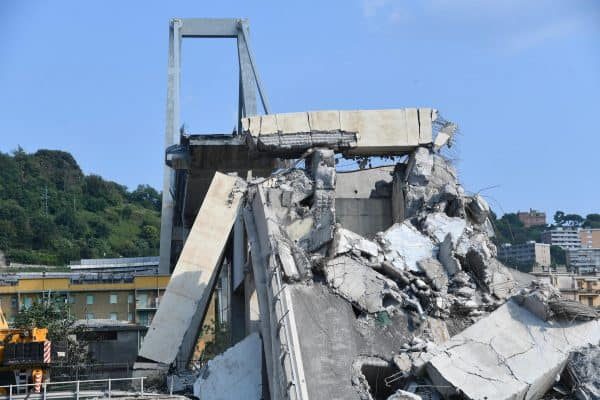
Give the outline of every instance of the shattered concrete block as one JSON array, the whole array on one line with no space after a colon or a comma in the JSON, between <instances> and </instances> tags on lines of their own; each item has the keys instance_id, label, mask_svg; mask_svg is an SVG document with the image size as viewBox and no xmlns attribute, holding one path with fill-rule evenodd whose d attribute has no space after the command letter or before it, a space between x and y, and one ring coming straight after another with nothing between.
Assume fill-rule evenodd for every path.
<instances>
[{"instance_id":1,"label":"shattered concrete block","mask_svg":"<svg viewBox=\"0 0 600 400\"><path fill-rule=\"evenodd\" d=\"M571 354L566 369L574 382L574 394L576 399L587 400L600 399L600 345L591 345L574 350Z\"/></svg>"},{"instance_id":2,"label":"shattered concrete block","mask_svg":"<svg viewBox=\"0 0 600 400\"><path fill-rule=\"evenodd\" d=\"M415 271L420 271L416 263L420 260L435 257L437 252L434 244L428 237L422 234L407 220L402 223L396 223L384 233L383 238L389 245L385 252L393 259L400 257L409 269Z\"/></svg>"},{"instance_id":3,"label":"shattered concrete block","mask_svg":"<svg viewBox=\"0 0 600 400\"><path fill-rule=\"evenodd\" d=\"M423 230L428 233L431 237L435 238L438 243L440 243L444 241L449 234L453 245L455 247L466 228L466 222L464 219L455 217L450 217L444 213L440 212L428 214L423 223Z\"/></svg>"},{"instance_id":4,"label":"shattered concrete block","mask_svg":"<svg viewBox=\"0 0 600 400\"><path fill-rule=\"evenodd\" d=\"M441 263L444 267L449 276L453 276L462 269L459 261L454 255L452 250L453 248L452 240L449 234L444 241L440 244L439 249L438 258Z\"/></svg>"},{"instance_id":5,"label":"shattered concrete block","mask_svg":"<svg viewBox=\"0 0 600 400\"><path fill-rule=\"evenodd\" d=\"M472 220L478 224L482 224L486 222L488 218L490 212L490 208L487 202L478 194L469 198L465 204L467 213Z\"/></svg>"},{"instance_id":6,"label":"shattered concrete block","mask_svg":"<svg viewBox=\"0 0 600 400\"><path fill-rule=\"evenodd\" d=\"M486 258L480 253L476 251L471 251L467 254L463 268L467 271L473 273L477 279L477 282L483 285L486 290L500 299L505 299L512 294L517 285L511 273L501 262L494 258Z\"/></svg>"},{"instance_id":7,"label":"shattered concrete block","mask_svg":"<svg viewBox=\"0 0 600 400\"><path fill-rule=\"evenodd\" d=\"M390 310L394 307L402 304L403 300L396 283L352 258L348 256L343 256L329 260L324 267L325 278L329 286L347 300L363 311L370 313Z\"/></svg>"},{"instance_id":8,"label":"shattered concrete block","mask_svg":"<svg viewBox=\"0 0 600 400\"><path fill-rule=\"evenodd\" d=\"M545 321L552 319L552 310L550 309L549 302L551 301L560 299L560 291L552 285L539 281L533 281L528 288L525 288L513 297L514 301L534 314L539 318Z\"/></svg>"},{"instance_id":9,"label":"shattered concrete block","mask_svg":"<svg viewBox=\"0 0 600 400\"><path fill-rule=\"evenodd\" d=\"M253 333L237 344L208 362L195 383L193 392L195 397L204 400L217 400L240 399L259 400L263 399L262 376L262 341L257 333Z\"/></svg>"},{"instance_id":10,"label":"shattered concrete block","mask_svg":"<svg viewBox=\"0 0 600 400\"><path fill-rule=\"evenodd\" d=\"M430 151L424 147L418 147L411 155L407 169L408 175L406 179L408 184L422 186L427 185L432 175L434 163L434 158Z\"/></svg>"},{"instance_id":11,"label":"shattered concrete block","mask_svg":"<svg viewBox=\"0 0 600 400\"><path fill-rule=\"evenodd\" d=\"M427 321L433 342L438 345L442 344L450 339L450 335L446 324L443 320L435 318L428 317Z\"/></svg>"},{"instance_id":12,"label":"shattered concrete block","mask_svg":"<svg viewBox=\"0 0 600 400\"><path fill-rule=\"evenodd\" d=\"M448 123L440 129L433 143L433 147L436 152L445 145L451 146L451 140L453 136L457 129L456 125L452 123Z\"/></svg>"},{"instance_id":13,"label":"shattered concrete block","mask_svg":"<svg viewBox=\"0 0 600 400\"><path fill-rule=\"evenodd\" d=\"M448 284L448 276L446 270L442 264L438 260L434 258L428 258L417 261L417 265L425 274L427 278L431 281L434 288L439 291L446 291Z\"/></svg>"},{"instance_id":14,"label":"shattered concrete block","mask_svg":"<svg viewBox=\"0 0 600 400\"><path fill-rule=\"evenodd\" d=\"M406 353L401 353L393 357L393 361L397 368L402 372L406 374L408 374L411 370L412 366L412 362L410 359L409 355Z\"/></svg>"},{"instance_id":15,"label":"shattered concrete block","mask_svg":"<svg viewBox=\"0 0 600 400\"><path fill-rule=\"evenodd\" d=\"M563 368L571 351L579 347L590 344L597 344L600 339L600 321L596 320L587 322L573 323L547 323L513 301L508 301L504 305L451 339L441 347L439 352L426 366L427 374L446 399L458 393L467 399L511 400L538 399L552 386L557 375Z\"/></svg>"},{"instance_id":16,"label":"shattered concrete block","mask_svg":"<svg viewBox=\"0 0 600 400\"><path fill-rule=\"evenodd\" d=\"M332 255L334 256L350 252L354 250L357 250L362 253L369 256L376 257L379 253L379 248L376 243L366 239L359 235L346 229L340 227L339 225L336 229L332 246Z\"/></svg>"}]
</instances>

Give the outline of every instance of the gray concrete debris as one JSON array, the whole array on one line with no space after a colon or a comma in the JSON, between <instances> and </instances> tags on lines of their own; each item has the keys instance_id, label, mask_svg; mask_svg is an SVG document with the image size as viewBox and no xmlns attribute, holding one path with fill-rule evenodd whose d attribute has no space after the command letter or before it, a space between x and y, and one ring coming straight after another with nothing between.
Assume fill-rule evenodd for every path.
<instances>
[{"instance_id":1,"label":"gray concrete debris","mask_svg":"<svg viewBox=\"0 0 600 400\"><path fill-rule=\"evenodd\" d=\"M540 318L546 321L553 320L584 321L596 319L600 318L600 313L593 308L578 302L561 298L560 291L550 284L540 281L533 281L528 288L521 289L520 292L513 297L516 302L526 308Z\"/></svg>"},{"instance_id":2,"label":"gray concrete debris","mask_svg":"<svg viewBox=\"0 0 600 400\"><path fill-rule=\"evenodd\" d=\"M453 276L462 269L461 265L459 261L454 255L453 250L452 239L449 234L439 246L438 258L447 271L448 275Z\"/></svg>"},{"instance_id":3,"label":"gray concrete debris","mask_svg":"<svg viewBox=\"0 0 600 400\"><path fill-rule=\"evenodd\" d=\"M438 353L426 366L427 374L446 399L459 393L466 399L508 399L515 400L539 398L550 388L565 365L570 351L588 344L596 344L600 339L600 321L576 323L547 323L513 301L508 301L504 305L451 339L439 349Z\"/></svg>"},{"instance_id":4,"label":"gray concrete debris","mask_svg":"<svg viewBox=\"0 0 600 400\"><path fill-rule=\"evenodd\" d=\"M259 400L263 399L262 376L262 341L257 333L254 333L220 355L209 361L194 384L194 397L204 400L253 399Z\"/></svg>"},{"instance_id":5,"label":"gray concrete debris","mask_svg":"<svg viewBox=\"0 0 600 400\"><path fill-rule=\"evenodd\" d=\"M335 256L351 252L356 252L367 257L377 257L379 254L379 248L377 244L365 238L338 225L336 228L331 251L333 256Z\"/></svg>"},{"instance_id":6,"label":"gray concrete debris","mask_svg":"<svg viewBox=\"0 0 600 400\"><path fill-rule=\"evenodd\" d=\"M550 309L549 302L553 300L560 300L560 291L552 285L538 280L531 282L530 286L522 289L519 293L513 296L514 301L528 310L542 320L547 321L552 319L552 310Z\"/></svg>"},{"instance_id":7,"label":"gray concrete debris","mask_svg":"<svg viewBox=\"0 0 600 400\"><path fill-rule=\"evenodd\" d=\"M483 198L483 197L478 194L474 196L467 199L465 206L467 214L475 223L480 224L485 223L488 218L490 211L489 205Z\"/></svg>"},{"instance_id":8,"label":"gray concrete debris","mask_svg":"<svg viewBox=\"0 0 600 400\"><path fill-rule=\"evenodd\" d=\"M494 258L487 258L479 252L475 251L469 251L464 259L463 268L474 275L477 283L490 293L500 299L506 299L511 295L516 287L516 283L513 278L510 272L501 262Z\"/></svg>"},{"instance_id":9,"label":"gray concrete debris","mask_svg":"<svg viewBox=\"0 0 600 400\"><path fill-rule=\"evenodd\" d=\"M386 400L422 400L422 397L414 393L409 392L401 389L398 389L392 396L388 397L388 399Z\"/></svg>"},{"instance_id":10,"label":"gray concrete debris","mask_svg":"<svg viewBox=\"0 0 600 400\"><path fill-rule=\"evenodd\" d=\"M407 220L402 223L396 223L385 232L383 236L386 245L385 252L385 257L396 267L403 270L405 265L410 271L419 271L417 264L418 261L436 256L437 250L433 242L426 236L421 233Z\"/></svg>"},{"instance_id":11,"label":"gray concrete debris","mask_svg":"<svg viewBox=\"0 0 600 400\"><path fill-rule=\"evenodd\" d=\"M403 304L403 298L396 283L354 259L348 256L343 256L329 260L324 267L324 272L327 282L332 288L337 293L362 311L372 313L383 311L393 312L393 308Z\"/></svg>"},{"instance_id":12,"label":"gray concrete debris","mask_svg":"<svg viewBox=\"0 0 600 400\"><path fill-rule=\"evenodd\" d=\"M333 151L326 149L317 149L313 152L309 161L310 171L312 173L315 187L311 209L314 222L306 245L306 249L311 252L319 249L325 244L329 242L333 239L334 226L335 222L335 160Z\"/></svg>"},{"instance_id":13,"label":"gray concrete debris","mask_svg":"<svg viewBox=\"0 0 600 400\"><path fill-rule=\"evenodd\" d=\"M595 313L559 299L539 285L529 287L507 302L518 286L509 270L495 258L497 250L491 240L490 207L480 195L466 196L452 164L434 151L448 143L455 127L442 128L434 144L429 136L425 147L407 146L410 156L393 168L345 173L343 184L336 188L335 150L377 148L377 141L362 134L374 135L373 113L345 114L358 130L351 132L340 127L341 112L250 117L245 128L261 149L270 149L281 155L292 155L303 149L304 169L282 169L272 176L249 183L243 219L250 248L251 266L260 315L260 330L264 347L255 359L258 336L248 338L209 363L193 387L200 398L261 398L268 390L262 390L262 382L268 382L270 397L275 400L290 398L364 399L381 398L397 399L436 398L431 387L438 387L446 398L458 393L468 399L531 399L544 392L564 366L569 351L598 337L598 321L572 324L572 320L594 318ZM384 112L386 136L401 118L421 123L416 109ZM375 395L380 373L387 377L394 375L403 381ZM390 142L378 148L384 152L406 139L385 136ZM420 138L420 125L401 128ZM265 379L256 378L262 371L262 353L265 358ZM365 212L376 205L387 213ZM336 217L336 200L345 211ZM334 126L325 132L315 126ZM419 385L429 389L417 391Z\"/></svg>"},{"instance_id":14,"label":"gray concrete debris","mask_svg":"<svg viewBox=\"0 0 600 400\"><path fill-rule=\"evenodd\" d=\"M423 223L423 230L438 243L443 242L449 234L453 247L454 248L465 231L466 227L466 221L462 218L454 217L450 217L444 213L440 212L436 212L427 215Z\"/></svg>"},{"instance_id":15,"label":"gray concrete debris","mask_svg":"<svg viewBox=\"0 0 600 400\"><path fill-rule=\"evenodd\" d=\"M595 345L591 345L577 349L570 354L566 370L573 384L572 392L577 400L593 400L600 399L600 343Z\"/></svg>"},{"instance_id":16,"label":"gray concrete debris","mask_svg":"<svg viewBox=\"0 0 600 400\"><path fill-rule=\"evenodd\" d=\"M427 258L418 261L417 264L420 269L424 272L427 278L431 281L434 288L439 291L447 291L448 282L448 278L447 271L441 263L437 259L433 258Z\"/></svg>"},{"instance_id":17,"label":"gray concrete debris","mask_svg":"<svg viewBox=\"0 0 600 400\"><path fill-rule=\"evenodd\" d=\"M458 184L456 170L447 160L428 149L421 147L411 154L404 179L405 184L404 189L405 218L410 218L432 212L443 212L453 217L464 217L464 207L462 197L464 197L464 189Z\"/></svg>"}]
</instances>

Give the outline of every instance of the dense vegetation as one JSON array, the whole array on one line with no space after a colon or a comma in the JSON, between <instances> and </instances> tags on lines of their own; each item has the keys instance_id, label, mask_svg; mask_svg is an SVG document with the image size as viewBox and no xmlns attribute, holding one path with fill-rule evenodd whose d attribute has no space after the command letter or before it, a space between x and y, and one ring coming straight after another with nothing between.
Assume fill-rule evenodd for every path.
<instances>
[{"instance_id":1,"label":"dense vegetation","mask_svg":"<svg viewBox=\"0 0 600 400\"><path fill-rule=\"evenodd\" d=\"M84 175L72 155L66 152L49 150L40 150L33 154L27 154L20 148L10 154L0 153L0 249L9 261L36 264L61 265L80 258L145 256L158 254L161 199L158 192L150 186L141 185L131 192L124 186L95 175Z\"/></svg>"}]
</instances>

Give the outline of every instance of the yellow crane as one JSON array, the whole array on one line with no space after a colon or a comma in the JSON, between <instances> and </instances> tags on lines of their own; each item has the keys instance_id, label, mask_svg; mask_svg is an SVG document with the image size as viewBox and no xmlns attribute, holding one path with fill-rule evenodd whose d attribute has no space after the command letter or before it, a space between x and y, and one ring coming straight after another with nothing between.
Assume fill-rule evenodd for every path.
<instances>
[{"instance_id":1,"label":"yellow crane","mask_svg":"<svg viewBox=\"0 0 600 400\"><path fill-rule=\"evenodd\" d=\"M0 306L0 386L11 385L17 385L18 392L41 392L42 382L48 378L48 365L51 361L51 343L47 338L48 330L44 328L18 329L10 328ZM27 384L33 384L33 386L20 386Z\"/></svg>"}]
</instances>

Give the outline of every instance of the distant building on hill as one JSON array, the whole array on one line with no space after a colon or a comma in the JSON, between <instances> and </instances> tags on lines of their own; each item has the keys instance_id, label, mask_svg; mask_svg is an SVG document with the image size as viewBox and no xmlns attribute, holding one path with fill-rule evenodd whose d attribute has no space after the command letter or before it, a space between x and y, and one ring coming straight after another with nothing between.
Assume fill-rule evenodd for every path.
<instances>
[{"instance_id":1,"label":"distant building on hill","mask_svg":"<svg viewBox=\"0 0 600 400\"><path fill-rule=\"evenodd\" d=\"M600 229L581 228L578 232L582 248L600 248Z\"/></svg>"},{"instance_id":2,"label":"distant building on hill","mask_svg":"<svg viewBox=\"0 0 600 400\"><path fill-rule=\"evenodd\" d=\"M536 266L547 267L551 265L550 250L550 245L541 243L537 243L533 241L521 244L512 244L506 243L498 247L498 259L499 259L509 265L526 272L531 271Z\"/></svg>"},{"instance_id":3,"label":"distant building on hill","mask_svg":"<svg viewBox=\"0 0 600 400\"><path fill-rule=\"evenodd\" d=\"M577 249L581 247L581 240L579 232L577 229L557 227L553 229L542 232L541 239L542 242L550 245L562 247L565 250L573 249Z\"/></svg>"},{"instance_id":4,"label":"distant building on hill","mask_svg":"<svg viewBox=\"0 0 600 400\"><path fill-rule=\"evenodd\" d=\"M527 212L517 212L517 216L519 220L523 223L523 225L527 228L534 226L541 226L546 225L546 213L542 212L532 209Z\"/></svg>"},{"instance_id":5,"label":"distant building on hill","mask_svg":"<svg viewBox=\"0 0 600 400\"><path fill-rule=\"evenodd\" d=\"M588 274L600 271L600 248L580 248L576 249L570 249L566 251L566 258L567 268L571 271L583 274Z\"/></svg>"}]
</instances>

